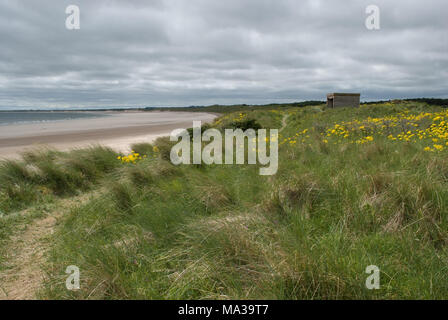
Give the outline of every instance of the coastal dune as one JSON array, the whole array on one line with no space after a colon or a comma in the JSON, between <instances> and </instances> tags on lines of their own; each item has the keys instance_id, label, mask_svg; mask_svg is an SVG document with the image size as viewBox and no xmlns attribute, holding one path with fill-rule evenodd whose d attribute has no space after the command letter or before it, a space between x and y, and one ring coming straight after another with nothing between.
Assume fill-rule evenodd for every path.
<instances>
[{"instance_id":1,"label":"coastal dune","mask_svg":"<svg viewBox=\"0 0 448 320\"><path fill-rule=\"evenodd\" d=\"M130 146L135 143L150 142L161 136L167 136L175 129L192 127L193 121L211 122L217 116L209 113L189 112L137 112L104 112L102 117L83 119L62 120L58 121L14 124L0 126L0 158L17 158L22 153L29 150L45 147L54 148L63 151L86 147L90 145L97 144L110 147L119 152L130 152Z\"/></svg>"}]
</instances>

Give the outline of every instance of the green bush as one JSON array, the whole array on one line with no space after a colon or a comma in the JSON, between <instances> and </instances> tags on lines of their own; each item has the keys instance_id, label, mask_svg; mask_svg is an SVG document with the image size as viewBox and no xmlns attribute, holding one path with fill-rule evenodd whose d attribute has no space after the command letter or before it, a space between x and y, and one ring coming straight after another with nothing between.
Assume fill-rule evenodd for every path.
<instances>
[{"instance_id":1,"label":"green bush","mask_svg":"<svg viewBox=\"0 0 448 320\"><path fill-rule=\"evenodd\" d=\"M230 122L226 128L231 129L241 129L244 131L248 129L252 129L257 130L262 128L262 126L254 119L247 119L243 120Z\"/></svg>"}]
</instances>

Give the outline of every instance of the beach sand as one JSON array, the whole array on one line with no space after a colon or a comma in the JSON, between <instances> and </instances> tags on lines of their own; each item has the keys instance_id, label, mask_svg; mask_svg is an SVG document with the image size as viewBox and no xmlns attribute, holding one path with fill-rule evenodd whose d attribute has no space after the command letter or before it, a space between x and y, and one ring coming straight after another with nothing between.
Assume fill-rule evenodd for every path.
<instances>
[{"instance_id":1,"label":"beach sand","mask_svg":"<svg viewBox=\"0 0 448 320\"><path fill-rule=\"evenodd\" d=\"M34 123L19 124L0 126L0 159L18 158L25 151L46 147L64 151L86 147L90 145L99 144L110 147L119 152L128 152L132 143L151 142L162 136L169 136L172 130L179 128L191 128L194 121L211 122L217 116L209 113L189 112L135 112L105 112L106 117Z\"/></svg>"}]
</instances>

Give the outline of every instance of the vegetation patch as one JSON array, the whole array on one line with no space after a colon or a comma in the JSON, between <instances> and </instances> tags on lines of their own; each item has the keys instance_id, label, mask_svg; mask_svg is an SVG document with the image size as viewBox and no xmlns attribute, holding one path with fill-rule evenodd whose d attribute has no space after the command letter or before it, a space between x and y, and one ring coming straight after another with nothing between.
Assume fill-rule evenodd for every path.
<instances>
[{"instance_id":1,"label":"vegetation patch","mask_svg":"<svg viewBox=\"0 0 448 320\"><path fill-rule=\"evenodd\" d=\"M0 237L7 239L16 224L6 223L20 210L37 207L81 193L89 194L100 187L104 193L78 206L73 206L51 237L51 246L45 271L49 275L40 297L54 299L395 299L447 299L446 272L448 257L448 170L446 158L448 150L448 115L443 108L427 101L392 101L364 104L358 109L326 109L320 102L309 106L231 107L211 124L212 128L279 128L279 170L275 176L260 176L256 165L207 165L175 166L168 160L173 143L167 138L160 138L152 144L133 145L135 161L122 161L121 155L100 147L68 153L44 153L26 154L23 161L2 162L0 174L3 183L0 187ZM65 287L65 267L76 264L81 270L81 290L68 292ZM366 269L370 264L380 267L381 290L369 290L365 287Z\"/></svg>"}]
</instances>

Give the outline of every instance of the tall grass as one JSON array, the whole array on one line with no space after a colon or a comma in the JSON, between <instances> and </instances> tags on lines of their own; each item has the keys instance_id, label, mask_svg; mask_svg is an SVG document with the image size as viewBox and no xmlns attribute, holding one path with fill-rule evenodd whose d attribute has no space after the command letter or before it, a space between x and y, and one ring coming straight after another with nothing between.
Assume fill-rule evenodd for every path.
<instances>
[{"instance_id":1,"label":"tall grass","mask_svg":"<svg viewBox=\"0 0 448 320\"><path fill-rule=\"evenodd\" d=\"M117 154L110 149L99 146L94 146L83 150L78 150L67 153L63 153L50 150L39 150L32 152L26 152L23 156L23 161L12 160L4 161L0 164L0 210L8 213L26 208L38 203L47 202L50 195L59 196L69 196L88 189L100 179L120 165L116 160Z\"/></svg>"},{"instance_id":2,"label":"tall grass","mask_svg":"<svg viewBox=\"0 0 448 320\"><path fill-rule=\"evenodd\" d=\"M441 111L438 107L411 102L370 105L355 109L327 110L321 106L241 112L225 114L213 124L219 129L252 119L265 128L280 128L285 120L287 124L281 132L281 140L301 136L297 143L286 142L279 147L279 172L273 177L260 176L256 165L173 166L169 161L170 142L164 137L154 143L133 146L134 150L149 157L134 164L121 164L110 150L93 150L48 158L28 157L25 163L8 163L1 171L9 185L30 190L30 195L43 186L58 197L58 187L75 192L85 191L87 187L78 178L103 186L104 193L79 207L75 207L53 237L50 259L47 269L49 277L41 296L46 298L111 299L353 299L442 299L448 297L445 272L448 266L448 177L446 152L425 152L421 143L394 142L379 135L370 143L358 144L345 141L334 143L323 134L336 123L371 117L394 116L405 110L411 113ZM68 292L65 287L65 267L74 264L81 268L81 290ZM381 290L366 289L366 268L375 264L381 269ZM29 203L36 203L31 196Z\"/></svg>"}]
</instances>

